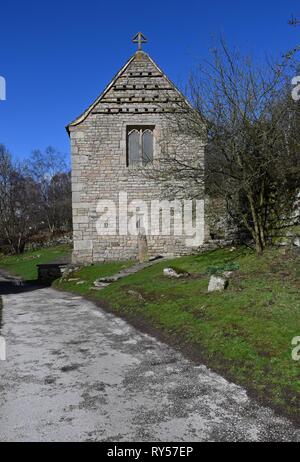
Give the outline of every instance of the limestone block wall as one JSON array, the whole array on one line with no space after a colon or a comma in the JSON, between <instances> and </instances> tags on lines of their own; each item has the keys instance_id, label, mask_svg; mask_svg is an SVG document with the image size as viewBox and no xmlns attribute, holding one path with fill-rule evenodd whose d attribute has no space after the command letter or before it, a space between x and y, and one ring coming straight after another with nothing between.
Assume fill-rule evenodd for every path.
<instances>
[{"instance_id":1,"label":"limestone block wall","mask_svg":"<svg viewBox=\"0 0 300 462\"><path fill-rule=\"evenodd\" d=\"M127 193L128 201L141 199L147 201L149 205L149 221L150 219L150 201L154 199L162 199L159 186L155 180L148 179L133 168L127 166L126 155L126 125L137 125L142 123L146 125L155 125L154 135L156 140L154 156L158 156L160 152L160 142L163 137L165 122L162 115L125 116L96 114L89 117L78 127L71 130L72 157L73 229L74 248L73 257L74 262L113 260L136 258L138 253L137 236L104 236L98 234L96 224L99 214L96 209L99 200L113 200L118 205L120 191ZM189 254L192 249L186 245L184 236L150 236L147 239L150 256L161 254ZM203 147L199 146L199 152L203 154Z\"/></svg>"}]
</instances>

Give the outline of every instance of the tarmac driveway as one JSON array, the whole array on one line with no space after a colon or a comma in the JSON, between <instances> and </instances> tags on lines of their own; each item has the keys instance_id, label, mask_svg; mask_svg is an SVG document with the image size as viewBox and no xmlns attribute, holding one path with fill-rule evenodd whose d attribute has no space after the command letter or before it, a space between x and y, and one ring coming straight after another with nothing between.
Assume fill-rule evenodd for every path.
<instances>
[{"instance_id":1,"label":"tarmac driveway","mask_svg":"<svg viewBox=\"0 0 300 462\"><path fill-rule=\"evenodd\" d=\"M284 418L276 417L271 410L260 406L247 397L245 390L225 380L202 365L191 362L168 346L149 336L139 332L122 320L101 310L92 303L74 295L59 292L51 288L39 288L30 286L17 288L3 277L0 281L0 290L3 295L3 318L2 335L6 338L7 350L7 360L0 362L0 441L171 441L176 442L191 441L300 441L300 431Z\"/></svg>"}]
</instances>

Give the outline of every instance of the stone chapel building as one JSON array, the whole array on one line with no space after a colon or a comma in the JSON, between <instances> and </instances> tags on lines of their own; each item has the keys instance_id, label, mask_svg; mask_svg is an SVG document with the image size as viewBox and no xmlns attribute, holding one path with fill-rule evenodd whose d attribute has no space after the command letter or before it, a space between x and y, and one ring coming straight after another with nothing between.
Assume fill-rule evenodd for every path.
<instances>
[{"instance_id":1,"label":"stone chapel building","mask_svg":"<svg viewBox=\"0 0 300 462\"><path fill-rule=\"evenodd\" d=\"M170 131L174 109L178 104L189 105L181 93L146 52L141 50L141 45L146 39L140 32L135 38L139 45L138 50L121 69L97 99L75 120L66 127L71 140L72 170L73 233L74 239L73 261L78 263L133 259L138 257L139 231L135 235L108 232L112 223L103 223L103 232L99 231L99 200L115 201L118 210L119 192L126 193L129 202L143 200L149 203L152 199L161 200L160 186L155 180L139 174L139 169L145 167L150 169L153 162L159 161L167 135ZM173 229L168 236L163 234L157 235L146 234L149 258L159 255L178 255L191 253L194 249L186 244L186 239L184 235L177 236ZM177 133L172 136L168 135L174 148L179 145L182 155L196 154L204 158L204 144ZM140 220L136 219L136 227L141 226ZM199 224L204 227L204 215Z\"/></svg>"}]
</instances>

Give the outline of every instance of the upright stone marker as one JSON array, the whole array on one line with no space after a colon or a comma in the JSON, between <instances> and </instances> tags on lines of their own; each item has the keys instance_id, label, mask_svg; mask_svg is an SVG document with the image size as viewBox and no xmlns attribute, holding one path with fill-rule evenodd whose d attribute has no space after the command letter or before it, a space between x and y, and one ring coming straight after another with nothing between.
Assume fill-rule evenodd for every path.
<instances>
[{"instance_id":1,"label":"upright stone marker","mask_svg":"<svg viewBox=\"0 0 300 462\"><path fill-rule=\"evenodd\" d=\"M141 233L138 236L138 252L139 262L141 263L145 262L149 260L148 249L147 238L145 234Z\"/></svg>"}]
</instances>

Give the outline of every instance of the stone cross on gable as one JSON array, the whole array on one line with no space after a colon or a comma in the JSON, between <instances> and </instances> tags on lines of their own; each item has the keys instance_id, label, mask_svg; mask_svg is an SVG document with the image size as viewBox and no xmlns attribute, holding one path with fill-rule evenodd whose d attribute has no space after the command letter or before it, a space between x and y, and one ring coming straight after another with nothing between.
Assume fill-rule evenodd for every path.
<instances>
[{"instance_id":1,"label":"stone cross on gable","mask_svg":"<svg viewBox=\"0 0 300 462\"><path fill-rule=\"evenodd\" d=\"M141 51L142 49L142 43L147 43L147 38L140 32L139 32L133 37L132 42L134 43L138 43L138 51Z\"/></svg>"}]
</instances>

